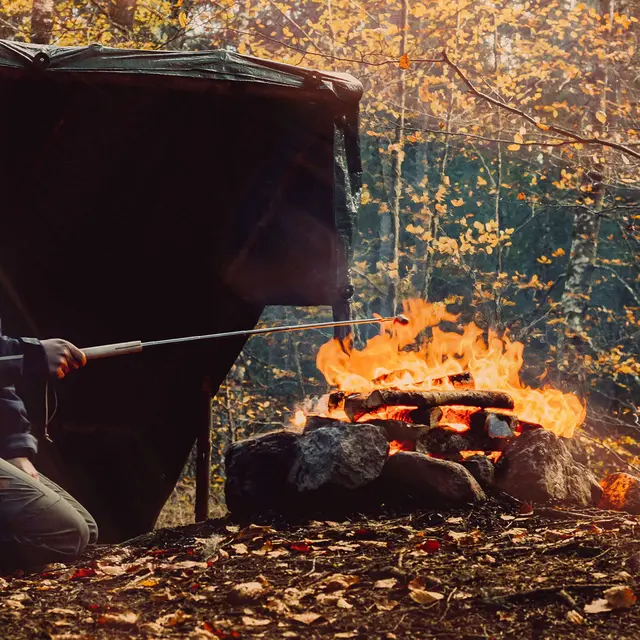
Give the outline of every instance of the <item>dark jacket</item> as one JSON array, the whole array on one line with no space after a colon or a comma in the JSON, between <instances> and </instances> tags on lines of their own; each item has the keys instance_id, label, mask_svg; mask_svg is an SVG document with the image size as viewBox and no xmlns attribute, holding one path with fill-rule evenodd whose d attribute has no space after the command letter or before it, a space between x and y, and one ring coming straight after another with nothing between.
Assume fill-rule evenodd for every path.
<instances>
[{"instance_id":1,"label":"dark jacket","mask_svg":"<svg viewBox=\"0 0 640 640\"><path fill-rule=\"evenodd\" d=\"M46 359L43 348L39 340L28 338L13 339L3 336L0 324L0 358L11 357L0 361L0 458L8 459L18 457L26 457L33 458L37 452L37 440L31 433L31 427L24 404L16 392L14 385L24 379L34 376L40 377L46 375Z\"/></svg>"}]
</instances>

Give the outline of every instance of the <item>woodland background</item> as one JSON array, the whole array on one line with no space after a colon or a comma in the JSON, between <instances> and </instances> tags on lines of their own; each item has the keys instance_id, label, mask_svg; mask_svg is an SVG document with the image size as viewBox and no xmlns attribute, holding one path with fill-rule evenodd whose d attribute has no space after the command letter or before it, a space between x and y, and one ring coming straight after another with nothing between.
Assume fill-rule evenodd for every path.
<instances>
[{"instance_id":1,"label":"woodland background","mask_svg":"<svg viewBox=\"0 0 640 640\"><path fill-rule=\"evenodd\" d=\"M348 72L365 84L361 122L364 183L352 277L356 288L354 315L394 314L403 299L417 296L448 303L464 320L500 330L525 343L526 381L533 385L551 383L589 398L589 416L583 433L601 453L602 464L616 454L637 465L640 408L640 6L639 0L423 0L3 0L0 6L0 38L60 45L102 45L148 49L197 50L220 48L308 67ZM288 423L295 409L328 390L315 365L315 353L330 333L282 334L250 340L213 402L215 501L222 483L221 455L229 441ZM190 464L161 520L163 524L192 520L192 469ZM261 323L317 321L331 316L328 309L269 308Z\"/></svg>"}]
</instances>

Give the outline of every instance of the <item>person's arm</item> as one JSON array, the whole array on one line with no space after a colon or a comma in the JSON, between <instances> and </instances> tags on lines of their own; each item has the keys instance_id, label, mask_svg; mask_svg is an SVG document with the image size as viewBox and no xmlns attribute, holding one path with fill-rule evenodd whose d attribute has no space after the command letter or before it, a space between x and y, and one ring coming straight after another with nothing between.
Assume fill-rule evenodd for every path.
<instances>
[{"instance_id":1,"label":"person's arm","mask_svg":"<svg viewBox=\"0 0 640 640\"><path fill-rule=\"evenodd\" d=\"M32 462L37 452L37 440L31 433L31 427L24 404L15 391L14 383L25 378L43 378L48 375L62 378L73 368L78 368L87 362L83 353L69 342L59 339L53 339L41 341L27 338L15 339L0 336L0 457L10 462L36 480L39 476Z\"/></svg>"},{"instance_id":2,"label":"person's arm","mask_svg":"<svg viewBox=\"0 0 640 640\"><path fill-rule=\"evenodd\" d=\"M62 339L50 339L41 341L31 338L10 338L0 335L0 387L10 386L24 378L52 376L62 378L69 373L71 369L78 369L86 363L86 358L83 352L72 344Z\"/></svg>"},{"instance_id":3,"label":"person's arm","mask_svg":"<svg viewBox=\"0 0 640 640\"><path fill-rule=\"evenodd\" d=\"M0 388L13 385L25 376L46 376L48 372L48 366L47 357L43 345L39 340L28 338L17 339L0 336Z\"/></svg>"}]
</instances>

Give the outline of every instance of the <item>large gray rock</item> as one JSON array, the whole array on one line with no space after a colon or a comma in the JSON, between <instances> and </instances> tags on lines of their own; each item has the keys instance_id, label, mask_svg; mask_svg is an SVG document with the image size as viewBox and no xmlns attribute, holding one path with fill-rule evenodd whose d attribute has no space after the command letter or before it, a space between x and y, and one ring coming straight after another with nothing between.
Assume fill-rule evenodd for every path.
<instances>
[{"instance_id":1,"label":"large gray rock","mask_svg":"<svg viewBox=\"0 0 640 640\"><path fill-rule=\"evenodd\" d=\"M474 455L459 463L478 481L478 482L483 489L488 490L494 485L495 468L493 463L490 459L483 455Z\"/></svg>"},{"instance_id":2,"label":"large gray rock","mask_svg":"<svg viewBox=\"0 0 640 640\"><path fill-rule=\"evenodd\" d=\"M415 503L419 506L426 507L447 505L452 506L464 503L480 502L486 499L486 495L478 483L466 469L459 463L433 458L422 453L402 451L388 458L380 479L382 485L392 500L397 500L401 502L403 498Z\"/></svg>"},{"instance_id":3,"label":"large gray rock","mask_svg":"<svg viewBox=\"0 0 640 640\"><path fill-rule=\"evenodd\" d=\"M288 475L289 483L301 492L336 486L352 489L360 488L370 483L380 475L388 455L389 445L383 429L369 424L338 423L334 426L324 426L307 431L298 439L296 456Z\"/></svg>"},{"instance_id":4,"label":"large gray rock","mask_svg":"<svg viewBox=\"0 0 640 640\"><path fill-rule=\"evenodd\" d=\"M227 508L233 513L250 514L285 508L291 499L292 491L287 481L288 475L297 452L297 442L300 436L290 431L277 431L231 444L225 454L225 468L226 472L225 493Z\"/></svg>"},{"instance_id":5,"label":"large gray rock","mask_svg":"<svg viewBox=\"0 0 640 640\"><path fill-rule=\"evenodd\" d=\"M539 429L521 434L504 450L496 478L497 485L507 493L525 502L540 503L552 501L583 506L598 504L602 491L595 477L586 467L575 461L564 439L545 429Z\"/></svg>"}]
</instances>

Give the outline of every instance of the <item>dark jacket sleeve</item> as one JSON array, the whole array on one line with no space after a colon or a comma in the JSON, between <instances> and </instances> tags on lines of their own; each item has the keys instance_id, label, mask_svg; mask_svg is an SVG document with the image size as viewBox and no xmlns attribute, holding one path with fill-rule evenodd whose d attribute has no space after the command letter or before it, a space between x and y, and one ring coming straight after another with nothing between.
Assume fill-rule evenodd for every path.
<instances>
[{"instance_id":1,"label":"dark jacket sleeve","mask_svg":"<svg viewBox=\"0 0 640 640\"><path fill-rule=\"evenodd\" d=\"M24 404L16 393L14 384L28 377L46 375L46 359L42 345L38 340L27 338L14 339L2 336L0 326L0 457L5 459L17 457L33 457L37 452L37 440L31 433L31 426L29 422Z\"/></svg>"}]
</instances>

